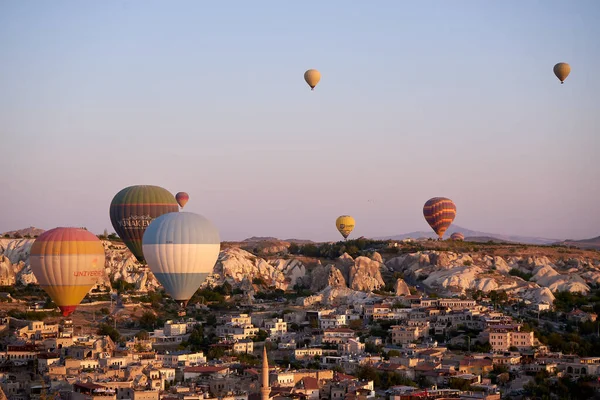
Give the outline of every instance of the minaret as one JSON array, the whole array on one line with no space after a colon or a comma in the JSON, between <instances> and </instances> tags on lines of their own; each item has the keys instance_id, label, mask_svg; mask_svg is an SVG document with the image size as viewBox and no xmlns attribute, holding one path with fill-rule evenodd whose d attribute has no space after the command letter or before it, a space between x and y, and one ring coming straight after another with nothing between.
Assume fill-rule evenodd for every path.
<instances>
[{"instance_id":1,"label":"minaret","mask_svg":"<svg viewBox=\"0 0 600 400\"><path fill-rule=\"evenodd\" d=\"M261 390L261 400L268 400L270 392L269 383L269 374L268 359L267 355L266 344L263 349L263 353L262 376L262 382L260 392Z\"/></svg>"}]
</instances>

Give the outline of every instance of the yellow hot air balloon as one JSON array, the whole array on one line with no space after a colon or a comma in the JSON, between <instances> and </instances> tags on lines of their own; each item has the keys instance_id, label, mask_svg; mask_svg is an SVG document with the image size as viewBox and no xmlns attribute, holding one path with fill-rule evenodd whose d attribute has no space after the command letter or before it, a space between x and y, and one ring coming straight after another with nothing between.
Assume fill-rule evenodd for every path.
<instances>
[{"instance_id":1,"label":"yellow hot air balloon","mask_svg":"<svg viewBox=\"0 0 600 400\"><path fill-rule=\"evenodd\" d=\"M556 64L553 69L554 73L561 82L561 84L563 84L565 79L567 78L570 73L571 69L570 65L567 63L561 62L557 64Z\"/></svg>"},{"instance_id":2,"label":"yellow hot air balloon","mask_svg":"<svg viewBox=\"0 0 600 400\"><path fill-rule=\"evenodd\" d=\"M345 240L353 230L355 226L355 222L354 218L348 215L342 215L336 219L336 226L338 230L342 235Z\"/></svg>"},{"instance_id":3,"label":"yellow hot air balloon","mask_svg":"<svg viewBox=\"0 0 600 400\"><path fill-rule=\"evenodd\" d=\"M315 69L308 69L304 74L304 78L307 83L311 88L311 90L315 90L314 89L319 82L321 78L321 75L319 71Z\"/></svg>"},{"instance_id":4,"label":"yellow hot air balloon","mask_svg":"<svg viewBox=\"0 0 600 400\"><path fill-rule=\"evenodd\" d=\"M98 237L84 229L59 227L45 232L36 239L30 250L30 266L40 285L62 312L63 316L70 315L96 283L98 279L105 275L105 257L104 248Z\"/></svg>"}]
</instances>

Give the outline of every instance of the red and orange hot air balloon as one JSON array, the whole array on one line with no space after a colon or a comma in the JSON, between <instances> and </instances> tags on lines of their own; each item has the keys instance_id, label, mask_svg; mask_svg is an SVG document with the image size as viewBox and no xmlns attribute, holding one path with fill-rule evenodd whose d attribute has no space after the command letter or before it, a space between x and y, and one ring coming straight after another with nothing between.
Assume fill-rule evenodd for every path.
<instances>
[{"instance_id":1,"label":"red and orange hot air balloon","mask_svg":"<svg viewBox=\"0 0 600 400\"><path fill-rule=\"evenodd\" d=\"M463 234L459 232L456 232L452 234L450 238L455 241L464 241L464 236Z\"/></svg>"},{"instance_id":2,"label":"red and orange hot air balloon","mask_svg":"<svg viewBox=\"0 0 600 400\"><path fill-rule=\"evenodd\" d=\"M441 240L445 232L452 223L456 215L456 206L450 199L442 197L435 197L426 202L423 208L423 212L425 219Z\"/></svg>"},{"instance_id":3,"label":"red and orange hot air balloon","mask_svg":"<svg viewBox=\"0 0 600 400\"><path fill-rule=\"evenodd\" d=\"M45 232L36 239L31 248L30 255L30 267L41 286L60 309L65 317L72 313L96 283L105 273L105 257L104 248L100 240L93 234L84 229L59 227Z\"/></svg>"},{"instance_id":4,"label":"red and orange hot air balloon","mask_svg":"<svg viewBox=\"0 0 600 400\"><path fill-rule=\"evenodd\" d=\"M177 202L182 209L183 209L189 199L189 195L185 192L178 192L175 197Z\"/></svg>"}]
</instances>

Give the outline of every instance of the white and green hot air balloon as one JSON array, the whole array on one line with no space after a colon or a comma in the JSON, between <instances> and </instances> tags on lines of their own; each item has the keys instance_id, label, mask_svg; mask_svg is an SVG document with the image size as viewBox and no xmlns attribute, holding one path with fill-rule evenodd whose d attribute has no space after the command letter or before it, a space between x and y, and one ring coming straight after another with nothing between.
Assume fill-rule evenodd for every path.
<instances>
[{"instance_id":1,"label":"white and green hot air balloon","mask_svg":"<svg viewBox=\"0 0 600 400\"><path fill-rule=\"evenodd\" d=\"M169 295L184 307L199 287L212 272L220 251L220 239L218 230L209 220L198 214L187 212L172 212L161 216L152 221L144 233L142 243L143 253L148 265L153 273Z\"/></svg>"}]
</instances>

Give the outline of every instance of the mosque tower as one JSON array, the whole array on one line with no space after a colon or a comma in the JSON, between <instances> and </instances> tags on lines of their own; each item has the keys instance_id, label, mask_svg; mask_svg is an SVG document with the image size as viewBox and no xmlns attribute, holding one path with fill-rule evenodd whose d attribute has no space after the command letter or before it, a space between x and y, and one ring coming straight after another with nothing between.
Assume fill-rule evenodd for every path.
<instances>
[{"instance_id":1,"label":"mosque tower","mask_svg":"<svg viewBox=\"0 0 600 400\"><path fill-rule=\"evenodd\" d=\"M261 394L261 400L269 400L270 389L269 384L269 370L267 353L266 346L264 346L263 351L262 375L262 382L260 390Z\"/></svg>"}]
</instances>

